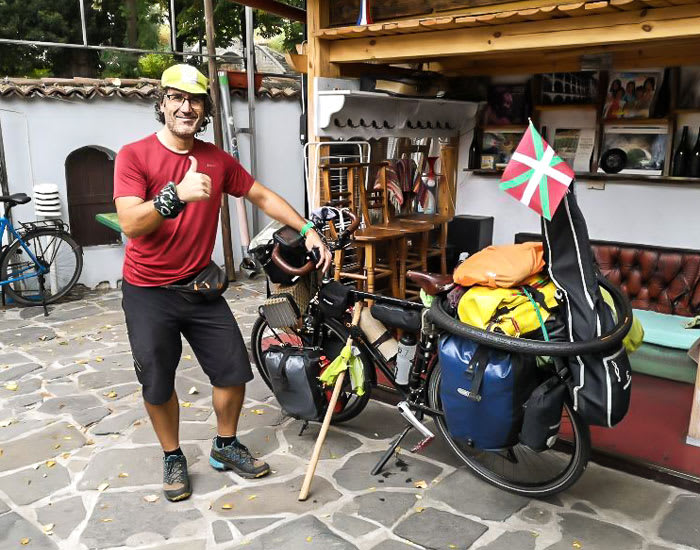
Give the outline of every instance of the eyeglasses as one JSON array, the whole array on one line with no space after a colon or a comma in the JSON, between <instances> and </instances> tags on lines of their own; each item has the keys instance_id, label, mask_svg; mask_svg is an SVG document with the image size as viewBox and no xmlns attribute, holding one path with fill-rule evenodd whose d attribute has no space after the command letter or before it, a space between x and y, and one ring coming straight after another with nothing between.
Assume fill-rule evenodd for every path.
<instances>
[{"instance_id":1,"label":"eyeglasses","mask_svg":"<svg viewBox=\"0 0 700 550\"><path fill-rule=\"evenodd\" d=\"M206 99L202 96L186 96L182 94L176 93L174 94L166 94L165 96L174 106L179 107L184 105L185 101L189 101L191 108L203 108Z\"/></svg>"}]
</instances>

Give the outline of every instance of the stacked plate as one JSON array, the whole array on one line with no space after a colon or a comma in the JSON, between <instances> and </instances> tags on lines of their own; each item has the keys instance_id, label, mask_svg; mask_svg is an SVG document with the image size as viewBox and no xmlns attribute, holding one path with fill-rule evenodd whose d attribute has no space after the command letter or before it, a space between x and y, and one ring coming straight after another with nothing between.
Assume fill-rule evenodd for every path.
<instances>
[{"instance_id":1,"label":"stacked plate","mask_svg":"<svg viewBox=\"0 0 700 550\"><path fill-rule=\"evenodd\" d=\"M34 186L34 206L36 215L46 217L60 217L61 213L61 202L57 185L50 183L43 183Z\"/></svg>"}]
</instances>

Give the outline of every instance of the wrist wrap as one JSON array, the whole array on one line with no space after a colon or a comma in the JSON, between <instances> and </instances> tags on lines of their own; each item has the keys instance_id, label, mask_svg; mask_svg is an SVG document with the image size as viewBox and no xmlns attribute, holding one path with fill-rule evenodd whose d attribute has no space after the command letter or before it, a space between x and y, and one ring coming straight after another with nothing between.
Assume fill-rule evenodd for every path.
<instances>
[{"instance_id":1,"label":"wrist wrap","mask_svg":"<svg viewBox=\"0 0 700 550\"><path fill-rule=\"evenodd\" d=\"M178 216L186 206L186 203L180 200L177 195L175 185L173 182L169 182L156 196L153 200L154 207L159 214L165 218L174 218Z\"/></svg>"}]
</instances>

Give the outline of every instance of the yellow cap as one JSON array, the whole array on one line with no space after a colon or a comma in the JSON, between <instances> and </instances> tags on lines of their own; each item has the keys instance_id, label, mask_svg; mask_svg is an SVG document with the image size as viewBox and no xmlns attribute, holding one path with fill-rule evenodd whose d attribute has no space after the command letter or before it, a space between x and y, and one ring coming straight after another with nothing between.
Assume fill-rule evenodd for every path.
<instances>
[{"instance_id":1,"label":"yellow cap","mask_svg":"<svg viewBox=\"0 0 700 550\"><path fill-rule=\"evenodd\" d=\"M187 64L179 64L170 67L163 71L161 79L161 86L164 88L173 88L193 94L206 94L209 81L207 77L194 67Z\"/></svg>"}]
</instances>

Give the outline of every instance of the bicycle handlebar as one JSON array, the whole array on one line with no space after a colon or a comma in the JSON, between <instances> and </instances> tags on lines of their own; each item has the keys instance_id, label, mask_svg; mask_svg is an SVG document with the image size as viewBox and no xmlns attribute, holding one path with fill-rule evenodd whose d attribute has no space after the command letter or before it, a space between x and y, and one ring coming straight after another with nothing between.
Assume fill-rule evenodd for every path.
<instances>
[{"instance_id":1,"label":"bicycle handlebar","mask_svg":"<svg viewBox=\"0 0 700 550\"><path fill-rule=\"evenodd\" d=\"M314 270L317 262L312 258L302 266L297 268L286 262L282 256L280 249L280 245L276 243L273 248L271 259L282 271L294 276L303 276ZM360 225L360 218L348 210L347 214L351 220L350 225L339 234L336 246L330 246L331 252L342 247L343 241L349 237Z\"/></svg>"},{"instance_id":2,"label":"bicycle handlebar","mask_svg":"<svg viewBox=\"0 0 700 550\"><path fill-rule=\"evenodd\" d=\"M512 337L504 334L483 330L469 325L451 317L445 310L443 304L444 297L436 298L433 303L428 313L428 318L439 327L448 332L471 340L475 342L513 353L520 353L530 355L569 357L574 356L606 352L620 345L632 326L632 310L628 299L621 293L619 289L601 276L598 276L600 285L607 289L613 298L617 315L617 322L614 328L599 337L590 340L579 342L549 342Z\"/></svg>"}]
</instances>

